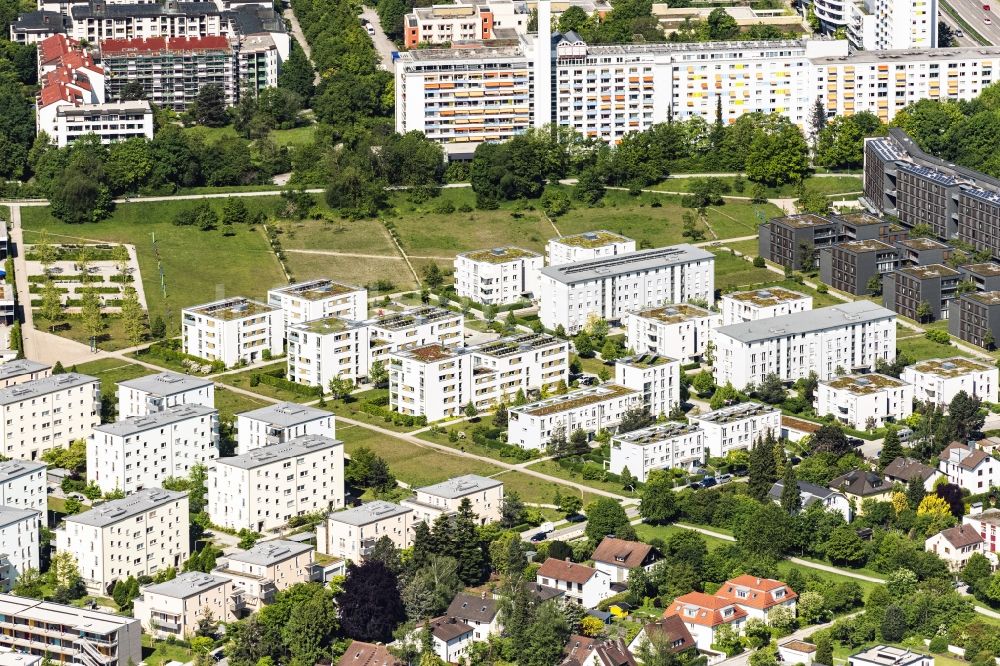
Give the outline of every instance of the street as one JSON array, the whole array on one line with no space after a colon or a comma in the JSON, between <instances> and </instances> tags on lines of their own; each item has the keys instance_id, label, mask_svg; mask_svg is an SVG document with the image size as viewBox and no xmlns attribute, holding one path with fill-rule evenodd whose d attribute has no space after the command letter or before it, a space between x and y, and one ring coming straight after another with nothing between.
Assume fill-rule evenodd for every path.
<instances>
[{"instance_id":1,"label":"street","mask_svg":"<svg viewBox=\"0 0 1000 666\"><path fill-rule=\"evenodd\" d=\"M374 8L367 6L363 6L362 17L374 28L374 35L372 35L372 40L377 51L380 57L382 68L387 71L393 72L392 53L397 50L396 46L383 32L379 18Z\"/></svg>"},{"instance_id":2,"label":"street","mask_svg":"<svg viewBox=\"0 0 1000 666\"><path fill-rule=\"evenodd\" d=\"M948 5L956 11L961 18L992 45L1000 44L1000 14L997 13L1000 8L1000 4L991 4L993 0L947 0ZM940 16L954 27L961 28L942 8ZM975 41L967 33L964 38L958 39L961 45L974 45ZM984 22L988 17L993 24L988 25ZM991 8L988 12L983 9L984 4Z\"/></svg>"}]
</instances>

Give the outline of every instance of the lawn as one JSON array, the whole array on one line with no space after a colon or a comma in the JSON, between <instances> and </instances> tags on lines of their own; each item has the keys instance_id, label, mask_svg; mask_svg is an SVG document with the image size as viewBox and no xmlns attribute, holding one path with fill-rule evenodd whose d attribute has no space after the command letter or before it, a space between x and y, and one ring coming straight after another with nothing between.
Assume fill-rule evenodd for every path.
<instances>
[{"instance_id":1,"label":"lawn","mask_svg":"<svg viewBox=\"0 0 1000 666\"><path fill-rule=\"evenodd\" d=\"M220 421L232 422L236 413L254 410L272 404L270 401L251 397L228 390L217 385L215 388L215 407L220 411Z\"/></svg>"},{"instance_id":2,"label":"lawn","mask_svg":"<svg viewBox=\"0 0 1000 666\"><path fill-rule=\"evenodd\" d=\"M416 289L417 285L412 273L402 258L398 256L379 259L286 252L286 262L295 280L300 281L322 277L326 277L362 286L371 284L379 280L387 280L393 283L398 290Z\"/></svg>"},{"instance_id":3,"label":"lawn","mask_svg":"<svg viewBox=\"0 0 1000 666\"><path fill-rule=\"evenodd\" d=\"M442 424L446 432L442 433L431 431L426 431L416 435L421 439L434 443L474 454L512 463L520 462L521 458L503 457L500 452L474 442L472 438L472 431L479 426L492 427L492 414L482 414L475 421L465 420L449 424ZM465 438L450 442L447 432L466 433Z\"/></svg>"},{"instance_id":4,"label":"lawn","mask_svg":"<svg viewBox=\"0 0 1000 666\"><path fill-rule=\"evenodd\" d=\"M735 238L756 235L760 224L764 223L769 218L780 215L781 211L775 206L771 204L751 204L747 202L736 202L731 200L723 206L711 207L706 210L706 218L717 239Z\"/></svg>"},{"instance_id":5,"label":"lawn","mask_svg":"<svg viewBox=\"0 0 1000 666\"><path fill-rule=\"evenodd\" d=\"M317 125L311 124L285 130L271 130L269 138L280 146L299 145L311 143L315 135ZM186 128L185 133L198 139L202 142L212 143L222 138L237 137L237 133L234 127L230 125L225 127L212 128L201 126Z\"/></svg>"},{"instance_id":6,"label":"lawn","mask_svg":"<svg viewBox=\"0 0 1000 666\"><path fill-rule=\"evenodd\" d=\"M76 368L78 372L96 377L101 380L101 391L104 396L115 397L117 390L117 383L151 374L153 371L140 365L124 362L118 359L101 359L77 365Z\"/></svg>"},{"instance_id":7,"label":"lawn","mask_svg":"<svg viewBox=\"0 0 1000 666\"><path fill-rule=\"evenodd\" d=\"M90 342L90 336L84 328L81 319L77 317L66 317L55 323L51 322L40 315L38 310L33 310L34 325L40 330L51 331L53 326L57 326L53 333L89 346ZM102 350L111 351L124 349L130 346L126 336L122 319L115 315L106 315L101 319L105 327L103 332L98 336L97 347Z\"/></svg>"},{"instance_id":8,"label":"lawn","mask_svg":"<svg viewBox=\"0 0 1000 666\"><path fill-rule=\"evenodd\" d=\"M135 244L150 314L164 316L172 333L179 332L180 308L231 295L241 295L262 298L268 289L286 282L279 265L260 228L239 227L234 236L226 237L218 230L202 231L192 226L175 226L172 221L180 211L202 202L172 201L118 205L110 218L95 224L69 225L52 218L47 207L25 207L21 212L27 243L35 239L44 228L53 239L96 239ZM270 211L276 199L272 197L255 197L245 199L252 211L261 207ZM226 199L203 200L217 210L221 211ZM161 289L158 265L162 267L167 296Z\"/></svg>"},{"instance_id":9,"label":"lawn","mask_svg":"<svg viewBox=\"0 0 1000 666\"><path fill-rule=\"evenodd\" d=\"M582 475L562 467L556 462L552 460L544 460L528 466L529 469L540 472L559 478L620 495L634 497L638 495L634 492L623 489L620 483L583 479Z\"/></svg>"},{"instance_id":10,"label":"lawn","mask_svg":"<svg viewBox=\"0 0 1000 666\"><path fill-rule=\"evenodd\" d=\"M279 369L283 371L287 368L287 361L282 361L266 366L249 370L243 372L221 375L215 378L217 382L244 389L277 400L292 402L310 402L316 400L318 396L310 395L304 395L266 384L262 382L255 386L251 386L251 377L255 374L265 373Z\"/></svg>"},{"instance_id":11,"label":"lawn","mask_svg":"<svg viewBox=\"0 0 1000 666\"><path fill-rule=\"evenodd\" d=\"M555 495L556 485L548 481L518 471L505 471L494 477L504 482L504 493L517 492L522 501L533 504L552 504ZM562 495L572 494L581 496L585 507L600 496L565 486L557 486ZM562 519L562 513L552 509L540 509L549 520Z\"/></svg>"},{"instance_id":12,"label":"lawn","mask_svg":"<svg viewBox=\"0 0 1000 666\"><path fill-rule=\"evenodd\" d=\"M770 281L778 276L766 268L755 268L752 263L743 258L732 255L728 250L715 250L715 284L716 288L724 291L730 288L743 289L752 287L758 284Z\"/></svg>"},{"instance_id":13,"label":"lawn","mask_svg":"<svg viewBox=\"0 0 1000 666\"><path fill-rule=\"evenodd\" d=\"M193 661L195 655L190 649L176 643L171 644L165 641L156 641L148 634L142 634L142 661L148 666L160 666L171 661L186 663Z\"/></svg>"},{"instance_id":14,"label":"lawn","mask_svg":"<svg viewBox=\"0 0 1000 666\"><path fill-rule=\"evenodd\" d=\"M369 219L352 221L332 219L289 220L281 222L277 225L282 233L280 240L285 251L296 249L323 250L350 253L382 255L389 257L399 256L385 228L378 220Z\"/></svg>"},{"instance_id":15,"label":"lawn","mask_svg":"<svg viewBox=\"0 0 1000 666\"><path fill-rule=\"evenodd\" d=\"M918 333L910 329L897 326L897 352L904 352L916 361L920 361L933 358L943 358L954 356L972 357L972 355L950 344L944 345L926 339L923 333Z\"/></svg>"},{"instance_id":16,"label":"lawn","mask_svg":"<svg viewBox=\"0 0 1000 666\"><path fill-rule=\"evenodd\" d=\"M367 399L388 395L388 389L374 389L353 394L349 403L338 400L328 399L325 406L319 408L332 412L339 417L344 417L390 430L401 432L409 432L417 429L417 426L401 426L387 421L382 417L369 414L360 410L362 402Z\"/></svg>"},{"instance_id":17,"label":"lawn","mask_svg":"<svg viewBox=\"0 0 1000 666\"><path fill-rule=\"evenodd\" d=\"M860 192L864 188L861 176L843 175L836 176L812 177L805 180L806 187L823 194L831 195L852 192ZM684 192L689 191L692 178L675 177L665 180L651 188L665 191ZM781 198L794 197L798 195L798 184L786 184L781 186L765 188L765 195L769 198ZM753 185L745 180L744 192L738 192L732 187L736 177L720 177L721 180L730 185L730 196L749 196Z\"/></svg>"},{"instance_id":18,"label":"lawn","mask_svg":"<svg viewBox=\"0 0 1000 666\"><path fill-rule=\"evenodd\" d=\"M758 239L733 242L725 242L724 247L735 250L736 251L751 258L756 257L759 253L759 244Z\"/></svg>"},{"instance_id":19,"label":"lawn","mask_svg":"<svg viewBox=\"0 0 1000 666\"><path fill-rule=\"evenodd\" d=\"M657 538L665 541L669 537L676 533L692 531L675 525L668 525L656 526L642 523L634 526L636 533L641 540L648 543L652 540ZM709 550L714 550L718 548L733 543L719 538L696 533L704 539Z\"/></svg>"}]
</instances>

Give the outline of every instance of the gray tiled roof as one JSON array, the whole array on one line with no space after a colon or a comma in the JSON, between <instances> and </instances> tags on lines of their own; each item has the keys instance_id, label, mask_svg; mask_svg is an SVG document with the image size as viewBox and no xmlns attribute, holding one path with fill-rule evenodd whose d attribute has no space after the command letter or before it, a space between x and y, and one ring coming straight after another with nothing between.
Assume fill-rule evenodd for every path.
<instances>
[{"instance_id":1,"label":"gray tiled roof","mask_svg":"<svg viewBox=\"0 0 1000 666\"><path fill-rule=\"evenodd\" d=\"M609 277L627 273L651 270L667 266L705 260L714 259L714 254L684 243L679 245L633 252L563 265L549 266L541 269L541 274L559 282L570 284Z\"/></svg>"},{"instance_id":2,"label":"gray tiled roof","mask_svg":"<svg viewBox=\"0 0 1000 666\"><path fill-rule=\"evenodd\" d=\"M0 483L5 483L11 480L46 469L46 464L22 460L9 460L0 463Z\"/></svg>"},{"instance_id":3,"label":"gray tiled roof","mask_svg":"<svg viewBox=\"0 0 1000 666\"><path fill-rule=\"evenodd\" d=\"M861 300L817 309L789 314L771 318L734 324L716 329L718 334L730 337L744 343L751 343L791 335L801 334L875 321L889 317L895 317L896 313L869 301Z\"/></svg>"},{"instance_id":4,"label":"gray tiled roof","mask_svg":"<svg viewBox=\"0 0 1000 666\"><path fill-rule=\"evenodd\" d=\"M220 458L213 461L217 465L225 465L245 469L252 469L317 451L343 446L341 441L318 435L307 435L294 438L286 442L268 445L252 450L247 453L236 456Z\"/></svg>"},{"instance_id":5,"label":"gray tiled roof","mask_svg":"<svg viewBox=\"0 0 1000 666\"><path fill-rule=\"evenodd\" d=\"M187 497L187 492L173 491L157 488L151 488L138 491L122 499L109 501L89 511L66 517L65 521L99 527L111 525Z\"/></svg>"},{"instance_id":6,"label":"gray tiled roof","mask_svg":"<svg viewBox=\"0 0 1000 666\"><path fill-rule=\"evenodd\" d=\"M171 580L143 588L143 592L148 592L180 599L185 599L212 589L229 582L229 579L200 572L185 572Z\"/></svg>"},{"instance_id":7,"label":"gray tiled roof","mask_svg":"<svg viewBox=\"0 0 1000 666\"><path fill-rule=\"evenodd\" d=\"M200 418L219 414L216 409L192 404L190 405L180 405L168 408L142 416L138 416L103 425L97 426L94 431L117 436L125 437L195 418Z\"/></svg>"},{"instance_id":8,"label":"gray tiled roof","mask_svg":"<svg viewBox=\"0 0 1000 666\"><path fill-rule=\"evenodd\" d=\"M168 396L208 386L213 384L212 380L170 372L162 372L119 382L118 386L137 390L157 396Z\"/></svg>"},{"instance_id":9,"label":"gray tiled roof","mask_svg":"<svg viewBox=\"0 0 1000 666\"><path fill-rule=\"evenodd\" d=\"M100 381L96 377L74 373L65 373L25 382L11 387L0 389L0 405L6 405L18 403L28 399Z\"/></svg>"},{"instance_id":10,"label":"gray tiled roof","mask_svg":"<svg viewBox=\"0 0 1000 666\"><path fill-rule=\"evenodd\" d=\"M10 378L41 371L52 367L50 365L38 362L28 359L16 359L0 365L0 380L4 380Z\"/></svg>"},{"instance_id":11,"label":"gray tiled roof","mask_svg":"<svg viewBox=\"0 0 1000 666\"><path fill-rule=\"evenodd\" d=\"M228 560L266 566L281 562L297 555L314 550L311 545L278 539L258 543L248 550L234 553L227 556Z\"/></svg>"}]
</instances>

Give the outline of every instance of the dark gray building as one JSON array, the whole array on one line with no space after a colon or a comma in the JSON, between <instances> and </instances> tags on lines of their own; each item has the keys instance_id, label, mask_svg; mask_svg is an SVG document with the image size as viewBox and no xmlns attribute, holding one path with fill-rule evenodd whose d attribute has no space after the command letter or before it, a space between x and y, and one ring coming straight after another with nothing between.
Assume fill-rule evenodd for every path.
<instances>
[{"instance_id":1,"label":"dark gray building","mask_svg":"<svg viewBox=\"0 0 1000 666\"><path fill-rule=\"evenodd\" d=\"M933 264L944 264L951 257L953 250L950 246L932 239L922 238L896 240L895 245L899 251L899 260L900 266L921 266Z\"/></svg>"},{"instance_id":2,"label":"dark gray building","mask_svg":"<svg viewBox=\"0 0 1000 666\"><path fill-rule=\"evenodd\" d=\"M922 318L917 314L922 303L928 303L930 319L935 320L949 317L949 303L955 298L958 285L961 280L961 275L958 271L940 264L918 267L906 267L885 275L883 279L883 305L901 315L918 321Z\"/></svg>"},{"instance_id":3,"label":"dark gray building","mask_svg":"<svg viewBox=\"0 0 1000 666\"><path fill-rule=\"evenodd\" d=\"M807 252L811 255L814 250L832 245L839 240L840 232L839 222L834 218L808 213L769 219L767 223L761 225L759 229L759 255L772 262L797 269L806 269L812 267L802 265Z\"/></svg>"},{"instance_id":4,"label":"dark gray building","mask_svg":"<svg viewBox=\"0 0 1000 666\"><path fill-rule=\"evenodd\" d=\"M975 291L981 292L996 291L1000 291L1000 265L992 263L981 263L977 264L969 264L958 267L958 271L962 274L963 281L971 281L975 286Z\"/></svg>"},{"instance_id":5,"label":"dark gray building","mask_svg":"<svg viewBox=\"0 0 1000 666\"><path fill-rule=\"evenodd\" d=\"M838 215L834 218L839 222L839 240L843 241L864 240L880 240L890 244L908 237L909 230L899 224L886 219L877 217L867 213L850 213L842 215Z\"/></svg>"},{"instance_id":6,"label":"dark gray building","mask_svg":"<svg viewBox=\"0 0 1000 666\"><path fill-rule=\"evenodd\" d=\"M870 293L868 283L871 278L896 270L898 263L898 252L895 247L879 240L853 240L839 243L821 250L819 255L820 279L826 284L841 291L860 296Z\"/></svg>"},{"instance_id":7,"label":"dark gray building","mask_svg":"<svg viewBox=\"0 0 1000 666\"><path fill-rule=\"evenodd\" d=\"M997 335L1000 330L1000 291L981 292L966 292L952 301L950 306L949 333L962 340L989 349L995 348Z\"/></svg>"}]
</instances>

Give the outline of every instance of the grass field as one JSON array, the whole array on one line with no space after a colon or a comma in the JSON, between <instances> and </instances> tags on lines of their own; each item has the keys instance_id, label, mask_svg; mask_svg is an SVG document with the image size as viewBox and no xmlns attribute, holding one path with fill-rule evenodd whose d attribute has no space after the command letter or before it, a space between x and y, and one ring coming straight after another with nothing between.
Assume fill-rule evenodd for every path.
<instances>
[{"instance_id":1,"label":"grass field","mask_svg":"<svg viewBox=\"0 0 1000 666\"><path fill-rule=\"evenodd\" d=\"M972 357L972 355L956 347L952 344L943 345L926 339L923 333L918 333L907 328L897 326L897 349L901 352L905 352L916 361L920 361L933 358L940 358L954 356Z\"/></svg>"},{"instance_id":2,"label":"grass field","mask_svg":"<svg viewBox=\"0 0 1000 666\"><path fill-rule=\"evenodd\" d=\"M741 241L724 243L725 248L730 248L738 252L751 258L758 256L759 249L758 240L756 239Z\"/></svg>"},{"instance_id":3,"label":"grass field","mask_svg":"<svg viewBox=\"0 0 1000 666\"><path fill-rule=\"evenodd\" d=\"M277 400L292 402L309 402L316 400L316 396L299 394L260 382L257 386L251 386L251 375L271 371L278 369L285 370L287 366L285 359L270 365L238 373L228 374L219 376L216 380L221 383L240 388Z\"/></svg>"},{"instance_id":4,"label":"grass field","mask_svg":"<svg viewBox=\"0 0 1000 666\"><path fill-rule=\"evenodd\" d=\"M381 255L392 257L399 256L382 223L375 219L353 220L322 220L284 221L277 225L282 232L281 242L285 251L295 249L323 250Z\"/></svg>"},{"instance_id":5,"label":"grass field","mask_svg":"<svg viewBox=\"0 0 1000 666\"><path fill-rule=\"evenodd\" d=\"M620 495L634 497L638 495L634 492L623 489L620 483L583 479L582 475L562 467L553 460L544 460L539 462L529 465L529 469L540 472L559 478Z\"/></svg>"},{"instance_id":6,"label":"grass field","mask_svg":"<svg viewBox=\"0 0 1000 666\"><path fill-rule=\"evenodd\" d=\"M416 289L417 284L405 261L400 257L380 259L286 252L286 262L295 280L299 281L322 277L327 277L359 285L370 284L378 280L390 280L398 290Z\"/></svg>"},{"instance_id":7,"label":"grass field","mask_svg":"<svg viewBox=\"0 0 1000 666\"><path fill-rule=\"evenodd\" d=\"M365 423L398 432L408 432L416 429L416 427L397 426L391 422L386 422L384 418L368 414L360 410L362 400L388 395L388 389L373 389L352 395L352 400L348 403L338 400L327 399L325 407L320 408L332 412L337 416L349 418Z\"/></svg>"},{"instance_id":8,"label":"grass field","mask_svg":"<svg viewBox=\"0 0 1000 666\"><path fill-rule=\"evenodd\" d=\"M182 663L188 663L194 659L194 653L190 649L178 644L171 644L164 641L154 641L149 634L142 634L142 661L149 666L161 666L167 662L176 661Z\"/></svg>"},{"instance_id":9,"label":"grass field","mask_svg":"<svg viewBox=\"0 0 1000 666\"><path fill-rule=\"evenodd\" d=\"M234 420L234 414L257 409L273 404L269 401L252 397L241 394L216 386L215 389L215 407L220 411L220 420L230 422Z\"/></svg>"},{"instance_id":10,"label":"grass field","mask_svg":"<svg viewBox=\"0 0 1000 666\"><path fill-rule=\"evenodd\" d=\"M717 289L739 288L744 287L749 288L755 285L773 280L777 275L765 268L754 267L752 263L741 257L734 256L728 251L713 251L716 257L715 264L715 285Z\"/></svg>"},{"instance_id":11,"label":"grass field","mask_svg":"<svg viewBox=\"0 0 1000 666\"><path fill-rule=\"evenodd\" d=\"M656 537L664 541L669 537L677 533L691 531L684 528L673 525L669 525L655 526L642 523L634 526L634 527L639 538L645 542L649 542ZM709 550L712 550L732 543L722 539L702 534L697 534L704 539Z\"/></svg>"},{"instance_id":12,"label":"grass field","mask_svg":"<svg viewBox=\"0 0 1000 666\"><path fill-rule=\"evenodd\" d=\"M110 351L124 349L130 346L126 336L121 318L116 316L104 316L102 320L105 326L104 331L98 336L97 345L99 349ZM63 337L71 339L86 345L90 345L90 335L84 330L81 320L77 318L65 318L58 322L57 334ZM39 330L50 331L52 323L40 315L38 310L33 310L33 322Z\"/></svg>"},{"instance_id":13,"label":"grass field","mask_svg":"<svg viewBox=\"0 0 1000 666\"><path fill-rule=\"evenodd\" d=\"M285 130L276 129L269 132L269 138L280 146L299 145L311 143L315 135L317 125L311 124ZM233 126L224 126L226 127L213 128L198 126L186 128L185 133L204 142L214 142L221 138L238 136Z\"/></svg>"},{"instance_id":14,"label":"grass field","mask_svg":"<svg viewBox=\"0 0 1000 666\"><path fill-rule=\"evenodd\" d=\"M838 176L810 177L805 182L807 188L828 195L852 192L860 192L863 188L861 176L839 175ZM661 190L679 192L687 192L690 188L691 178L675 178L665 180L651 188ZM781 198L798 196L798 184L787 184L782 186L765 188L765 195L769 198ZM745 181L744 193L738 192L732 189L735 177L723 177L719 179L730 185L730 196L750 196L752 184Z\"/></svg>"},{"instance_id":15,"label":"grass field","mask_svg":"<svg viewBox=\"0 0 1000 666\"><path fill-rule=\"evenodd\" d=\"M717 239L738 238L757 234L759 225L769 218L780 214L780 209L770 204L754 205L729 201L725 206L707 208L706 218Z\"/></svg>"},{"instance_id":16,"label":"grass field","mask_svg":"<svg viewBox=\"0 0 1000 666\"><path fill-rule=\"evenodd\" d=\"M494 477L504 482L504 492L508 493L513 491L517 492L523 502L536 504L552 504L555 495L556 485L545 480L518 471L504 471ZM557 486L562 495L572 494L581 496L584 506L599 498L598 495L566 486ZM555 510L542 508L542 511L548 519L561 519L563 514Z\"/></svg>"},{"instance_id":17,"label":"grass field","mask_svg":"<svg viewBox=\"0 0 1000 666\"><path fill-rule=\"evenodd\" d=\"M78 372L96 377L101 380L101 391L104 396L115 396L117 389L117 383L123 381L153 374L153 371L137 364L128 363L117 359L100 359L75 366Z\"/></svg>"}]
</instances>

